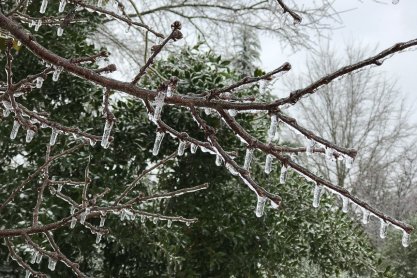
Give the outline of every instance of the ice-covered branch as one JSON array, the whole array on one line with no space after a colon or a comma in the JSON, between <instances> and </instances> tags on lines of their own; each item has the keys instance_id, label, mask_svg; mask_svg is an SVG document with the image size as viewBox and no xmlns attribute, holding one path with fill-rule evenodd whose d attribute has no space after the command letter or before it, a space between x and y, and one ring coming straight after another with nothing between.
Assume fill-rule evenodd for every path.
<instances>
[{"instance_id":1,"label":"ice-covered branch","mask_svg":"<svg viewBox=\"0 0 417 278\"><path fill-rule=\"evenodd\" d=\"M276 0L283 10L284 13L288 13L293 18L294 22L294 24L297 24L301 23L302 19L302 17L295 12L286 5L283 0Z\"/></svg>"}]
</instances>

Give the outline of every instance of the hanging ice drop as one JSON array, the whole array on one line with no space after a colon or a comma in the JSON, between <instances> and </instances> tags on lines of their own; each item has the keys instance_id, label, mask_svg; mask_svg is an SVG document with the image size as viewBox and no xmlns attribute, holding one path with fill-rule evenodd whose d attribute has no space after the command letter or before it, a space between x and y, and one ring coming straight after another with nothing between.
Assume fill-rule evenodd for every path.
<instances>
[{"instance_id":1,"label":"hanging ice drop","mask_svg":"<svg viewBox=\"0 0 417 278\"><path fill-rule=\"evenodd\" d=\"M36 260L36 263L39 264L41 263L43 256L42 254L39 254Z\"/></svg>"},{"instance_id":2,"label":"hanging ice drop","mask_svg":"<svg viewBox=\"0 0 417 278\"><path fill-rule=\"evenodd\" d=\"M195 154L197 150L198 146L193 143L191 143L191 145L190 150L192 154Z\"/></svg>"},{"instance_id":3,"label":"hanging ice drop","mask_svg":"<svg viewBox=\"0 0 417 278\"><path fill-rule=\"evenodd\" d=\"M32 255L30 263L33 264L36 262L37 257L39 253L39 252L35 250Z\"/></svg>"},{"instance_id":4,"label":"hanging ice drop","mask_svg":"<svg viewBox=\"0 0 417 278\"><path fill-rule=\"evenodd\" d=\"M52 146L55 145L57 138L58 133L57 129L53 128L52 127L51 133L50 140L49 144Z\"/></svg>"},{"instance_id":5,"label":"hanging ice drop","mask_svg":"<svg viewBox=\"0 0 417 278\"><path fill-rule=\"evenodd\" d=\"M49 257L48 268L52 271L54 271L57 263L57 261L51 257Z\"/></svg>"},{"instance_id":6,"label":"hanging ice drop","mask_svg":"<svg viewBox=\"0 0 417 278\"><path fill-rule=\"evenodd\" d=\"M111 132L112 127L114 122L112 121L106 120L106 121L103 133L101 142L101 146L106 149L108 148L109 144L109 140Z\"/></svg>"},{"instance_id":7,"label":"hanging ice drop","mask_svg":"<svg viewBox=\"0 0 417 278\"><path fill-rule=\"evenodd\" d=\"M167 97L171 97L172 95L172 87L170 86L167 87L166 95Z\"/></svg>"},{"instance_id":8,"label":"hanging ice drop","mask_svg":"<svg viewBox=\"0 0 417 278\"><path fill-rule=\"evenodd\" d=\"M155 98L155 106L153 118L154 121L158 121L160 118L164 103L165 95L165 93L163 92L159 92Z\"/></svg>"},{"instance_id":9,"label":"hanging ice drop","mask_svg":"<svg viewBox=\"0 0 417 278\"><path fill-rule=\"evenodd\" d=\"M41 88L43 84L44 78L41 77L37 77L36 80L36 88Z\"/></svg>"},{"instance_id":10,"label":"hanging ice drop","mask_svg":"<svg viewBox=\"0 0 417 278\"><path fill-rule=\"evenodd\" d=\"M347 213L349 209L349 199L347 197L343 196L342 197L342 212Z\"/></svg>"},{"instance_id":11,"label":"hanging ice drop","mask_svg":"<svg viewBox=\"0 0 417 278\"><path fill-rule=\"evenodd\" d=\"M36 23L34 30L37 32L41 26L42 25L42 21L43 20L39 19L38 20Z\"/></svg>"},{"instance_id":12,"label":"hanging ice drop","mask_svg":"<svg viewBox=\"0 0 417 278\"><path fill-rule=\"evenodd\" d=\"M273 139L277 130L277 124L278 126L277 117L274 113L274 115L271 115L271 120L270 127L268 131L268 140L267 138L268 143L272 142Z\"/></svg>"},{"instance_id":13,"label":"hanging ice drop","mask_svg":"<svg viewBox=\"0 0 417 278\"><path fill-rule=\"evenodd\" d=\"M269 153L266 157L265 163L265 167L264 171L267 175L268 174L272 171L272 162L273 156L270 154Z\"/></svg>"},{"instance_id":14,"label":"hanging ice drop","mask_svg":"<svg viewBox=\"0 0 417 278\"><path fill-rule=\"evenodd\" d=\"M153 152L152 152L154 156L158 155L162 141L164 137L165 133L163 132L158 131L156 134L155 142L154 143Z\"/></svg>"},{"instance_id":15,"label":"hanging ice drop","mask_svg":"<svg viewBox=\"0 0 417 278\"><path fill-rule=\"evenodd\" d=\"M280 179L280 184L284 184L286 181L287 174L288 170L286 166L284 165L281 166Z\"/></svg>"},{"instance_id":16,"label":"hanging ice drop","mask_svg":"<svg viewBox=\"0 0 417 278\"><path fill-rule=\"evenodd\" d=\"M245 159L244 164L244 168L245 170L249 170L250 168L251 162L253 158L253 154L254 150L249 148L247 148L246 151Z\"/></svg>"},{"instance_id":17,"label":"hanging ice drop","mask_svg":"<svg viewBox=\"0 0 417 278\"><path fill-rule=\"evenodd\" d=\"M257 195L257 203L255 211L255 213L257 217L262 217L264 210L265 203L267 199L267 198L263 196Z\"/></svg>"},{"instance_id":18,"label":"hanging ice drop","mask_svg":"<svg viewBox=\"0 0 417 278\"><path fill-rule=\"evenodd\" d=\"M105 216L101 215L100 218L100 222L99 227L104 227L105 222L106 218Z\"/></svg>"},{"instance_id":19,"label":"hanging ice drop","mask_svg":"<svg viewBox=\"0 0 417 278\"><path fill-rule=\"evenodd\" d=\"M35 134L35 131L31 129L27 129L26 140L27 143L31 142Z\"/></svg>"},{"instance_id":20,"label":"hanging ice drop","mask_svg":"<svg viewBox=\"0 0 417 278\"><path fill-rule=\"evenodd\" d=\"M362 219L362 223L364 224L368 224L370 216L370 212L367 209L363 208L362 209L363 214Z\"/></svg>"},{"instance_id":21,"label":"hanging ice drop","mask_svg":"<svg viewBox=\"0 0 417 278\"><path fill-rule=\"evenodd\" d=\"M402 243L403 247L408 247L410 244L410 234L408 233L404 230L403 229Z\"/></svg>"},{"instance_id":22,"label":"hanging ice drop","mask_svg":"<svg viewBox=\"0 0 417 278\"><path fill-rule=\"evenodd\" d=\"M379 234L381 239L384 239L386 237L387 231L387 226L388 226L386 222L384 221L386 220L380 219L380 232Z\"/></svg>"},{"instance_id":23,"label":"hanging ice drop","mask_svg":"<svg viewBox=\"0 0 417 278\"><path fill-rule=\"evenodd\" d=\"M168 220L167 225L168 228L171 228L172 224L172 220Z\"/></svg>"},{"instance_id":24,"label":"hanging ice drop","mask_svg":"<svg viewBox=\"0 0 417 278\"><path fill-rule=\"evenodd\" d=\"M29 278L31 276L31 272L28 270L26 270L25 274L25 278Z\"/></svg>"},{"instance_id":25,"label":"hanging ice drop","mask_svg":"<svg viewBox=\"0 0 417 278\"><path fill-rule=\"evenodd\" d=\"M10 139L12 139L12 140L16 138L18 131L20 127L20 123L16 120L15 119L13 125L12 130L10 135Z\"/></svg>"},{"instance_id":26,"label":"hanging ice drop","mask_svg":"<svg viewBox=\"0 0 417 278\"><path fill-rule=\"evenodd\" d=\"M184 153L186 145L186 141L180 141L177 152L178 156L180 156L184 155Z\"/></svg>"},{"instance_id":27,"label":"hanging ice drop","mask_svg":"<svg viewBox=\"0 0 417 278\"><path fill-rule=\"evenodd\" d=\"M42 0L42 3L40 9L40 13L43 14L45 13L48 3L48 0Z\"/></svg>"},{"instance_id":28,"label":"hanging ice drop","mask_svg":"<svg viewBox=\"0 0 417 278\"><path fill-rule=\"evenodd\" d=\"M59 6L58 12L61 13L63 12L67 3L67 0L61 0Z\"/></svg>"},{"instance_id":29,"label":"hanging ice drop","mask_svg":"<svg viewBox=\"0 0 417 278\"><path fill-rule=\"evenodd\" d=\"M322 186L318 184L316 184L314 189L313 198L313 206L314 208L318 208L319 207L321 191L322 191Z\"/></svg>"},{"instance_id":30,"label":"hanging ice drop","mask_svg":"<svg viewBox=\"0 0 417 278\"><path fill-rule=\"evenodd\" d=\"M60 25L57 29L57 36L59 36L59 37L63 35L63 32L64 30Z\"/></svg>"}]
</instances>

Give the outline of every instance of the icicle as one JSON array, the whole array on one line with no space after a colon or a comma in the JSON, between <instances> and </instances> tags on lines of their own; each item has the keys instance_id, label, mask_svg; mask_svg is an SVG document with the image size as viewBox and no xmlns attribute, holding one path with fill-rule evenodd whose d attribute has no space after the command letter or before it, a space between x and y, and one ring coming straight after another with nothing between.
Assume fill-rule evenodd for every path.
<instances>
[{"instance_id":1,"label":"icicle","mask_svg":"<svg viewBox=\"0 0 417 278\"><path fill-rule=\"evenodd\" d=\"M52 127L51 133L50 140L49 144L52 146L55 145L58 133L57 129L53 128Z\"/></svg>"},{"instance_id":2,"label":"icicle","mask_svg":"<svg viewBox=\"0 0 417 278\"><path fill-rule=\"evenodd\" d=\"M29 24L29 28L30 28L34 26L35 26L36 23L35 20L32 19L30 23Z\"/></svg>"},{"instance_id":3,"label":"icicle","mask_svg":"<svg viewBox=\"0 0 417 278\"><path fill-rule=\"evenodd\" d=\"M380 219L380 238L383 239L386 237L387 231L387 226L388 226L386 222L384 221L386 220Z\"/></svg>"},{"instance_id":4,"label":"icicle","mask_svg":"<svg viewBox=\"0 0 417 278\"><path fill-rule=\"evenodd\" d=\"M153 218L153 223L156 224L157 224L158 220L158 218L156 217Z\"/></svg>"},{"instance_id":5,"label":"icicle","mask_svg":"<svg viewBox=\"0 0 417 278\"><path fill-rule=\"evenodd\" d=\"M186 222L186 226L189 227L191 224L191 222Z\"/></svg>"},{"instance_id":6,"label":"icicle","mask_svg":"<svg viewBox=\"0 0 417 278\"><path fill-rule=\"evenodd\" d=\"M105 216L101 215L100 218L100 222L99 227L104 227L105 222L106 218Z\"/></svg>"},{"instance_id":7,"label":"icicle","mask_svg":"<svg viewBox=\"0 0 417 278\"><path fill-rule=\"evenodd\" d=\"M48 265L48 269L51 269L49 270L54 271L56 266L57 261L51 257L49 257Z\"/></svg>"},{"instance_id":8,"label":"icicle","mask_svg":"<svg viewBox=\"0 0 417 278\"><path fill-rule=\"evenodd\" d=\"M153 154L154 156L158 155L160 148L161 144L165 134L164 132L159 132L159 130L156 134L155 142L154 145L153 150Z\"/></svg>"},{"instance_id":9,"label":"icicle","mask_svg":"<svg viewBox=\"0 0 417 278\"><path fill-rule=\"evenodd\" d=\"M216 155L216 159L215 162L216 166L221 166L222 164L223 159L222 159L221 155L217 154L219 155Z\"/></svg>"},{"instance_id":10,"label":"icicle","mask_svg":"<svg viewBox=\"0 0 417 278\"><path fill-rule=\"evenodd\" d=\"M247 148L246 151L245 159L244 164L244 169L246 170L250 170L250 165L253 158L253 154L254 150L249 148Z\"/></svg>"},{"instance_id":11,"label":"icicle","mask_svg":"<svg viewBox=\"0 0 417 278\"><path fill-rule=\"evenodd\" d=\"M44 78L41 77L37 77L36 80L36 88L41 88L43 84Z\"/></svg>"},{"instance_id":12,"label":"icicle","mask_svg":"<svg viewBox=\"0 0 417 278\"><path fill-rule=\"evenodd\" d=\"M179 155L177 156L181 156L185 154L184 153L186 145L186 141L180 141L178 148L177 154Z\"/></svg>"},{"instance_id":13,"label":"icicle","mask_svg":"<svg viewBox=\"0 0 417 278\"><path fill-rule=\"evenodd\" d=\"M287 174L288 172L288 168L284 165L281 166L280 180L280 184L284 184L286 181Z\"/></svg>"},{"instance_id":14,"label":"icicle","mask_svg":"<svg viewBox=\"0 0 417 278\"><path fill-rule=\"evenodd\" d=\"M410 234L408 233L404 230L403 229L402 243L403 247L408 247L410 244Z\"/></svg>"},{"instance_id":15,"label":"icicle","mask_svg":"<svg viewBox=\"0 0 417 278\"><path fill-rule=\"evenodd\" d=\"M106 120L106 121L103 133L101 142L101 146L106 149L108 148L109 144L109 140L111 132L112 127L114 122L112 121Z\"/></svg>"},{"instance_id":16,"label":"icicle","mask_svg":"<svg viewBox=\"0 0 417 278\"><path fill-rule=\"evenodd\" d=\"M363 208L362 209L363 214L362 219L362 223L364 224L368 224L370 216L370 212L367 209Z\"/></svg>"},{"instance_id":17,"label":"icicle","mask_svg":"<svg viewBox=\"0 0 417 278\"><path fill-rule=\"evenodd\" d=\"M342 212L347 213L349 209L349 199L347 197L343 196L342 197Z\"/></svg>"},{"instance_id":18,"label":"icicle","mask_svg":"<svg viewBox=\"0 0 417 278\"><path fill-rule=\"evenodd\" d=\"M167 87L166 95L167 97L171 97L172 95L172 87L170 86Z\"/></svg>"},{"instance_id":19,"label":"icicle","mask_svg":"<svg viewBox=\"0 0 417 278\"><path fill-rule=\"evenodd\" d=\"M309 139L308 140L306 143L306 154L310 156L312 153L312 149L315 143L313 140Z\"/></svg>"},{"instance_id":20,"label":"icicle","mask_svg":"<svg viewBox=\"0 0 417 278\"><path fill-rule=\"evenodd\" d=\"M13 111L13 107L11 103L9 101L3 100L2 103L4 107L3 113L3 117L8 117L8 116L10 113L10 111Z\"/></svg>"},{"instance_id":21,"label":"icicle","mask_svg":"<svg viewBox=\"0 0 417 278\"><path fill-rule=\"evenodd\" d=\"M76 207L72 206L70 208L70 213L72 216L75 212L75 208Z\"/></svg>"},{"instance_id":22,"label":"icicle","mask_svg":"<svg viewBox=\"0 0 417 278\"><path fill-rule=\"evenodd\" d=\"M31 276L31 272L28 270L26 270L25 274L25 278L29 278Z\"/></svg>"},{"instance_id":23,"label":"icicle","mask_svg":"<svg viewBox=\"0 0 417 278\"><path fill-rule=\"evenodd\" d=\"M82 224L82 226L85 222L87 216L90 212L90 208L86 208L84 212L82 214L81 212L80 219L80 224Z\"/></svg>"},{"instance_id":24,"label":"icicle","mask_svg":"<svg viewBox=\"0 0 417 278\"><path fill-rule=\"evenodd\" d=\"M32 255L30 263L33 264L35 263L38 256L39 252L35 250Z\"/></svg>"},{"instance_id":25,"label":"icicle","mask_svg":"<svg viewBox=\"0 0 417 278\"><path fill-rule=\"evenodd\" d=\"M231 164L227 163L226 163L225 167L226 165L226 167L232 175L236 175L240 174L238 172Z\"/></svg>"},{"instance_id":26,"label":"icicle","mask_svg":"<svg viewBox=\"0 0 417 278\"><path fill-rule=\"evenodd\" d=\"M277 124L278 126L277 117L276 115L271 115L271 122L270 127L268 131L268 143L272 142L273 139L277 130Z\"/></svg>"},{"instance_id":27,"label":"icicle","mask_svg":"<svg viewBox=\"0 0 417 278\"><path fill-rule=\"evenodd\" d=\"M59 37L63 35L63 32L64 30L60 25L57 29L57 36L59 36Z\"/></svg>"},{"instance_id":28,"label":"icicle","mask_svg":"<svg viewBox=\"0 0 417 278\"><path fill-rule=\"evenodd\" d=\"M96 239L95 243L96 241L96 244L99 244L101 240L102 236L102 234L101 233L97 233Z\"/></svg>"},{"instance_id":29,"label":"icicle","mask_svg":"<svg viewBox=\"0 0 417 278\"><path fill-rule=\"evenodd\" d=\"M234 109L229 109L228 111L230 116L233 117L235 117L238 113L238 111Z\"/></svg>"},{"instance_id":30,"label":"icicle","mask_svg":"<svg viewBox=\"0 0 417 278\"><path fill-rule=\"evenodd\" d=\"M198 146L193 143L191 143L191 145L190 149L192 154L195 154L197 150Z\"/></svg>"},{"instance_id":31,"label":"icicle","mask_svg":"<svg viewBox=\"0 0 417 278\"><path fill-rule=\"evenodd\" d=\"M268 174L272 171L272 160L273 156L270 154L269 153L266 157L265 163L265 167L264 171L267 175Z\"/></svg>"},{"instance_id":32,"label":"icicle","mask_svg":"<svg viewBox=\"0 0 417 278\"><path fill-rule=\"evenodd\" d=\"M141 215L141 223L144 223L146 219L146 216L145 215Z\"/></svg>"},{"instance_id":33,"label":"icicle","mask_svg":"<svg viewBox=\"0 0 417 278\"><path fill-rule=\"evenodd\" d=\"M59 6L58 12L61 13L63 12L67 3L67 1L65 0L61 0Z\"/></svg>"},{"instance_id":34,"label":"icicle","mask_svg":"<svg viewBox=\"0 0 417 278\"><path fill-rule=\"evenodd\" d=\"M39 19L38 20L36 23L34 30L37 32L42 25L42 21L43 20Z\"/></svg>"},{"instance_id":35,"label":"icicle","mask_svg":"<svg viewBox=\"0 0 417 278\"><path fill-rule=\"evenodd\" d=\"M55 69L53 73L52 79L54 82L58 81L60 75L63 70L63 68L62 67L59 67L55 68Z\"/></svg>"},{"instance_id":36,"label":"icicle","mask_svg":"<svg viewBox=\"0 0 417 278\"><path fill-rule=\"evenodd\" d=\"M42 0L42 3L40 9L40 13L43 14L45 13L48 3L48 0Z\"/></svg>"},{"instance_id":37,"label":"icicle","mask_svg":"<svg viewBox=\"0 0 417 278\"><path fill-rule=\"evenodd\" d=\"M61 192L63 187L63 185L61 184L59 184L57 190L57 192Z\"/></svg>"},{"instance_id":38,"label":"icicle","mask_svg":"<svg viewBox=\"0 0 417 278\"><path fill-rule=\"evenodd\" d=\"M257 203L255 211L255 213L257 217L262 217L264 210L265 203L267 199L267 198L263 196L257 195Z\"/></svg>"},{"instance_id":39,"label":"icicle","mask_svg":"<svg viewBox=\"0 0 417 278\"><path fill-rule=\"evenodd\" d=\"M20 123L16 120L14 120L14 122L10 136L10 140L11 138L12 140L16 138L18 131L20 127Z\"/></svg>"},{"instance_id":40,"label":"icicle","mask_svg":"<svg viewBox=\"0 0 417 278\"><path fill-rule=\"evenodd\" d=\"M318 208L319 207L321 191L322 191L322 186L318 184L316 184L314 189L313 200L313 206L314 208Z\"/></svg>"},{"instance_id":41,"label":"icicle","mask_svg":"<svg viewBox=\"0 0 417 278\"><path fill-rule=\"evenodd\" d=\"M278 204L271 199L270 202L271 206L273 209L277 209L279 206L279 204Z\"/></svg>"},{"instance_id":42,"label":"icicle","mask_svg":"<svg viewBox=\"0 0 417 278\"><path fill-rule=\"evenodd\" d=\"M27 143L31 142L35 134L35 131L31 129L27 129L26 140Z\"/></svg>"},{"instance_id":43,"label":"icicle","mask_svg":"<svg viewBox=\"0 0 417 278\"><path fill-rule=\"evenodd\" d=\"M41 263L43 256L42 254L39 254L36 260L36 263L39 264Z\"/></svg>"},{"instance_id":44,"label":"icicle","mask_svg":"<svg viewBox=\"0 0 417 278\"><path fill-rule=\"evenodd\" d=\"M171 228L172 224L172 220L168 220L167 225L168 228Z\"/></svg>"},{"instance_id":45,"label":"icicle","mask_svg":"<svg viewBox=\"0 0 417 278\"><path fill-rule=\"evenodd\" d=\"M153 118L154 121L158 121L160 118L164 103L165 96L164 92L159 92L155 98L155 106Z\"/></svg>"}]
</instances>

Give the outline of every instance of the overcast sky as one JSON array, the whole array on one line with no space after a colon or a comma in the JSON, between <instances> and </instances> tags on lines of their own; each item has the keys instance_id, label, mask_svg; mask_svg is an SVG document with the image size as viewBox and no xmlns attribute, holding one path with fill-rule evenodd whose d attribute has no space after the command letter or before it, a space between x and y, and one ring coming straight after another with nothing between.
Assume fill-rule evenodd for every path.
<instances>
[{"instance_id":1,"label":"overcast sky","mask_svg":"<svg viewBox=\"0 0 417 278\"><path fill-rule=\"evenodd\" d=\"M398 42L407 41L413 39L417 39L417 0L400 0L399 4L395 5L389 4L378 4L372 0L354 1L339 0L335 2L335 8L339 11L348 11L339 15L343 21L343 27L333 31L331 35L331 44L340 49L348 42L353 40L361 42L370 46L377 46L378 51L389 47ZM399 87L410 103L417 103L417 48L413 48L416 50L397 54L384 62L382 66L387 75L397 79ZM293 67L292 72L296 73L305 71L305 59L307 51L298 52L294 54L289 49L283 51L279 46L278 39L274 38L261 37L262 52L261 59L262 65L268 70L275 68L286 61L291 63ZM414 121L417 122L417 112L414 116Z\"/></svg>"}]
</instances>

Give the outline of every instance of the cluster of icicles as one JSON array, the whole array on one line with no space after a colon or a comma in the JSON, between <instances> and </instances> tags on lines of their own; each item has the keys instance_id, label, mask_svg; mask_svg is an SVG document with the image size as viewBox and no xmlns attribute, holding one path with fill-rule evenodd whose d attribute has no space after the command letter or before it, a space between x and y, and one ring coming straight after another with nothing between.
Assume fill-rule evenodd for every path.
<instances>
[{"instance_id":1,"label":"cluster of icicles","mask_svg":"<svg viewBox=\"0 0 417 278\"><path fill-rule=\"evenodd\" d=\"M341 153L327 146L306 137L307 141L306 148L306 154L311 156L313 146L317 145L325 148L325 157L329 160L335 160L335 156L339 159L344 160L346 168L351 168L353 162L353 158L346 154ZM197 145L193 143L189 144L183 140L180 139L177 152L179 156L183 155L188 144L192 154L196 153L198 147L200 147L203 152L207 152L216 155L215 164L220 167L225 160L217 150L213 151L202 146ZM257 217L262 217L265 205L268 198L264 196L260 196L253 188L251 184L244 178L234 166L229 163L225 163L225 166L232 175L239 175L242 179L257 195L257 203L255 213ZM164 103L165 96L172 96L172 91L169 86L166 92L161 91L155 98L154 105L154 114L149 114L149 119L158 125ZM269 129L267 133L267 141L272 142L276 136L278 125L278 120L276 115L271 115L271 121ZM158 155L165 133L165 131L157 130L154 145L152 151L153 155ZM313 208L319 207L320 197L322 193L323 186L316 183L313 194ZM254 155L254 148L247 148L245 156L243 168L250 171L250 165ZM340 196L342 200L342 211L348 213L350 199L344 196L339 193L328 188L331 192ZM268 175L272 170L273 155L267 153L266 157L264 170ZM410 240L410 234L398 226L391 224L394 227L403 231L402 244L405 247L409 246ZM286 180L288 171L290 167L282 164L280 174L280 183L284 184ZM380 232L380 237L385 238L389 223L380 218L381 225ZM362 221L364 224L368 223L371 213L367 209L360 206L363 212L363 217ZM296 169L291 169L305 178L308 182L316 182ZM298 134L305 135L301 134L298 130L290 125L286 125L292 130ZM230 116L235 116L237 113L229 111ZM278 206L271 200L272 208ZM176 136L169 132L169 133L175 140ZM246 143L244 139L238 136L242 142ZM374 217L379 218L378 216L372 213Z\"/></svg>"},{"instance_id":2,"label":"cluster of icicles","mask_svg":"<svg viewBox=\"0 0 417 278\"><path fill-rule=\"evenodd\" d=\"M42 121L32 117L29 121L33 124L40 124L40 128L51 128L51 132L49 144L54 146L60 133L65 133L65 131L59 129ZM101 146L107 149L110 144L110 140L109 142L112 126L113 128L114 120L107 118L105 124L101 141ZM11 102L7 100L2 100L3 112L3 117L8 117L10 114L10 112L15 112ZM13 125L10 135L10 139L14 140L16 138L21 125L19 121L15 118ZM26 137L25 142L30 143L35 135L35 131L29 128L26 131ZM54 70L52 77L52 81L58 81L60 75L63 69L60 67ZM37 77L35 86L39 89L42 87L44 81L44 77ZM83 137L84 139L88 140L91 146L93 146L96 144L96 140L91 138ZM72 133L74 139L77 139L77 133ZM22 112L23 116L29 116ZM16 93L15 96L19 96Z\"/></svg>"}]
</instances>

